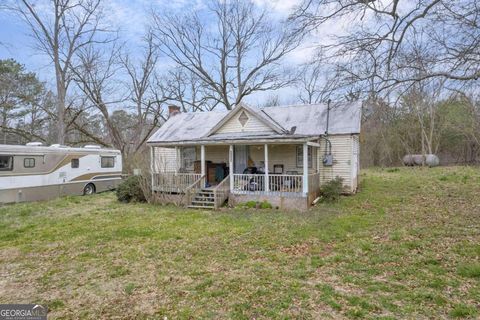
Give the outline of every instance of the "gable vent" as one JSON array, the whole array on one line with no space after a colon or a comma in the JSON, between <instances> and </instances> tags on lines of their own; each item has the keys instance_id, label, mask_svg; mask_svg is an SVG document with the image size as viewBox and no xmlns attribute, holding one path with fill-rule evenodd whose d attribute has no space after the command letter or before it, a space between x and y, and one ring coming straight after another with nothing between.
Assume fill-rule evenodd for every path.
<instances>
[{"instance_id":1,"label":"gable vent","mask_svg":"<svg viewBox=\"0 0 480 320\"><path fill-rule=\"evenodd\" d=\"M243 110L238 119L238 120L242 126L243 127L248 122L249 118L247 114L246 114Z\"/></svg>"}]
</instances>

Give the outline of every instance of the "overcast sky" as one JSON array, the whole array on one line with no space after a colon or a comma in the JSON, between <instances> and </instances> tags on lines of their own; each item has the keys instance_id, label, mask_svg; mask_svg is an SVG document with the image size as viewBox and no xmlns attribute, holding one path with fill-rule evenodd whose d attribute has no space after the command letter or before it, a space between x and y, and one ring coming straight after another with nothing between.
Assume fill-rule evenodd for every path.
<instances>
[{"instance_id":1,"label":"overcast sky","mask_svg":"<svg viewBox=\"0 0 480 320\"><path fill-rule=\"evenodd\" d=\"M166 11L171 12L181 12L187 10L196 9L200 10L207 5L207 0L109 0L104 2L107 14L108 24L119 29L122 40L126 42L128 51L134 54L139 51L138 45L146 27L150 20L150 13L153 9L158 12ZM29 29L20 19L10 12L0 11L0 59L13 58L26 66L27 70L36 72L40 79L50 84L53 89L54 77L53 68L48 57L35 51L33 47L33 41L29 34ZM286 18L294 6L298 4L301 0L254 0L255 5L268 9L272 17ZM287 57L286 62L290 66L307 60L313 52L315 46L320 39L326 39L325 33L320 37L312 37L299 48ZM295 94L292 89L285 89L279 92L264 93L253 98L259 104L271 95L278 94L285 103L292 101ZM327 26L325 30L334 30L337 26ZM38 0L39 5L44 2L50 0Z\"/></svg>"}]
</instances>

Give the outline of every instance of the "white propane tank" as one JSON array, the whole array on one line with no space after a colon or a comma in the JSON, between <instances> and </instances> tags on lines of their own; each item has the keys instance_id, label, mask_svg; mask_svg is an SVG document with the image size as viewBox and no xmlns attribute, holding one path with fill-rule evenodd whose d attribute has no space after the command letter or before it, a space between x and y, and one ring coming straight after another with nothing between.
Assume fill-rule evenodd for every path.
<instances>
[{"instance_id":1,"label":"white propane tank","mask_svg":"<svg viewBox=\"0 0 480 320\"><path fill-rule=\"evenodd\" d=\"M418 154L409 154L404 156L402 160L405 166L420 166L424 164L430 166L428 167L433 167L438 166L440 162L438 156L433 154L426 154L425 156Z\"/></svg>"}]
</instances>

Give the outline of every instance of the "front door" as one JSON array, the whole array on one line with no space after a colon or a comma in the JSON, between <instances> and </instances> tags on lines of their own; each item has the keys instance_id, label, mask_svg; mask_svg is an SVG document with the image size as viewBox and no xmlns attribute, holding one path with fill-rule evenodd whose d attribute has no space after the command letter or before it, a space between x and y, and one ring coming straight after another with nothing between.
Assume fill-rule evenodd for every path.
<instances>
[{"instance_id":1,"label":"front door","mask_svg":"<svg viewBox=\"0 0 480 320\"><path fill-rule=\"evenodd\" d=\"M234 147L234 173L241 174L242 174L247 167L248 165L248 146L244 145L237 145L235 146Z\"/></svg>"}]
</instances>

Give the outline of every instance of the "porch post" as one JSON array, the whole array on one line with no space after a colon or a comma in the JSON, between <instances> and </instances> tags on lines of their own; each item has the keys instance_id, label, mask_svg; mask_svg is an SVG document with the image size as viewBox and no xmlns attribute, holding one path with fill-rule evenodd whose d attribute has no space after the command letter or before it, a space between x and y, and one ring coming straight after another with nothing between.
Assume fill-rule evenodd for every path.
<instances>
[{"instance_id":1,"label":"porch post","mask_svg":"<svg viewBox=\"0 0 480 320\"><path fill-rule=\"evenodd\" d=\"M233 191L234 187L234 165L233 161L234 155L234 150L233 145L230 145L229 148L229 169L230 181L229 179L230 185L230 191Z\"/></svg>"},{"instance_id":2,"label":"porch post","mask_svg":"<svg viewBox=\"0 0 480 320\"><path fill-rule=\"evenodd\" d=\"M264 147L264 151L265 175L265 183L264 181L265 188L265 192L269 192L270 191L269 180L269 172L268 153L268 144L265 144Z\"/></svg>"},{"instance_id":3,"label":"porch post","mask_svg":"<svg viewBox=\"0 0 480 320\"><path fill-rule=\"evenodd\" d=\"M304 194L308 194L308 147L307 143L304 143L303 146L303 192Z\"/></svg>"},{"instance_id":4,"label":"porch post","mask_svg":"<svg viewBox=\"0 0 480 320\"><path fill-rule=\"evenodd\" d=\"M205 176L206 174L205 157L205 145L201 145L201 176ZM206 177L204 181L206 182ZM206 185L202 186L205 187L205 186Z\"/></svg>"}]
</instances>

